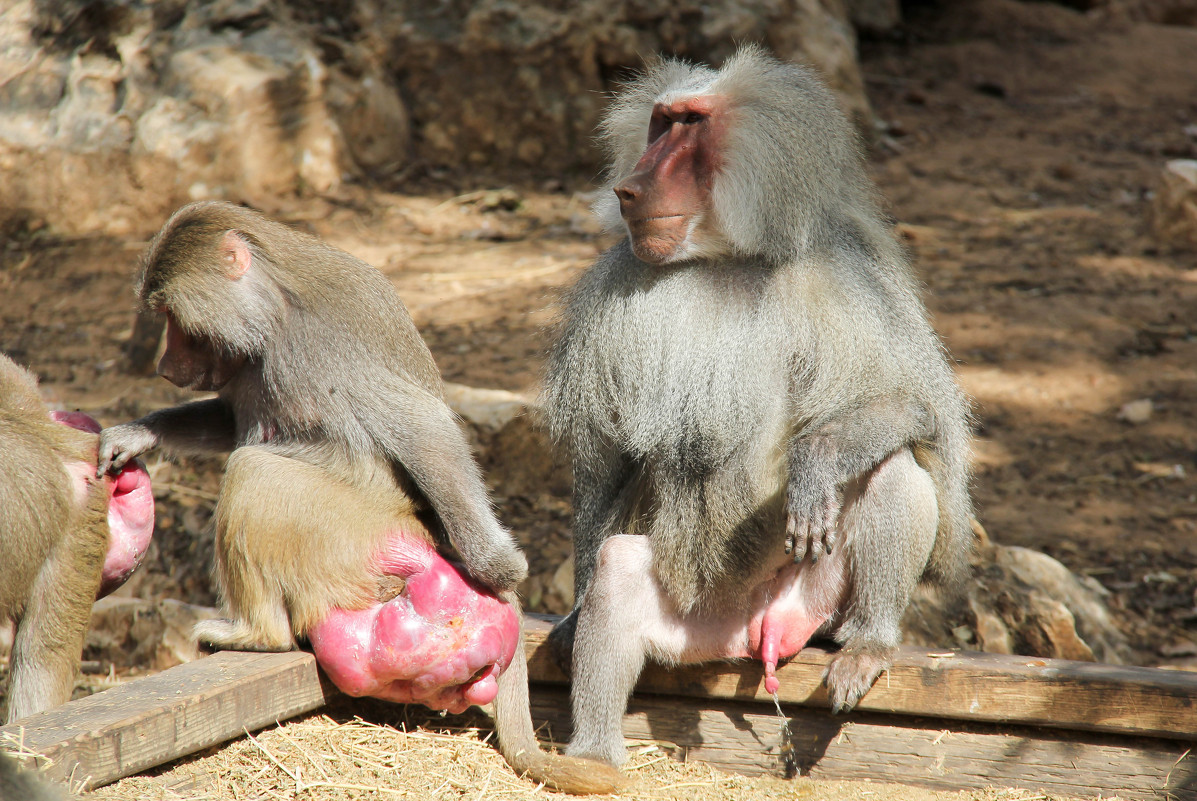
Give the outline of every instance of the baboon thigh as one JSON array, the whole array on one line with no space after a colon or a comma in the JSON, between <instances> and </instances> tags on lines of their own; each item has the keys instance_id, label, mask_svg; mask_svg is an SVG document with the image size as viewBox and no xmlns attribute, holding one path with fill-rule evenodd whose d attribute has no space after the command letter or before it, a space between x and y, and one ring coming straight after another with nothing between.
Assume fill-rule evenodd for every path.
<instances>
[{"instance_id":1,"label":"baboon thigh","mask_svg":"<svg viewBox=\"0 0 1197 801\"><path fill-rule=\"evenodd\" d=\"M319 572L342 575L341 569L360 570L362 561L371 555L360 547L381 541L386 531L399 525L403 497L396 487L396 505L385 509L378 498L347 482L321 466L259 446L237 448L228 460L216 512L217 542L228 558L239 554L262 570L287 572L287 566L319 566Z\"/></svg>"}]
</instances>

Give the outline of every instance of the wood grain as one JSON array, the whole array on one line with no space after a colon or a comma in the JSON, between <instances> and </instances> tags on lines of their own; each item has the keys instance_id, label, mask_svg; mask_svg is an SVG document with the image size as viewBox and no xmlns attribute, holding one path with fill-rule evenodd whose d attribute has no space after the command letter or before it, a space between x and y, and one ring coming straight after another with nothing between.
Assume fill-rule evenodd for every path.
<instances>
[{"instance_id":1,"label":"wood grain","mask_svg":"<svg viewBox=\"0 0 1197 801\"><path fill-rule=\"evenodd\" d=\"M1004 785L1067 794L1119 796L1128 799L1197 799L1197 777L1188 748L1197 737L1197 677L1183 672L972 653L941 655L907 648L851 715L831 716L819 681L832 653L808 648L777 672L783 686L779 696L791 728L789 764L781 759L780 723L771 697L763 691L760 664L746 662L646 670L624 720L625 736L661 743L678 758L705 761L723 769L745 773L799 773L817 778L886 780L955 789ZM62 706L0 729L0 747L41 755L51 774L93 788L320 707L336 693L318 671L312 654L223 652ZM565 679L549 658L544 641L553 619L535 616L526 624L534 713L558 742L569 739L569 702Z\"/></svg>"},{"instance_id":2,"label":"wood grain","mask_svg":"<svg viewBox=\"0 0 1197 801\"><path fill-rule=\"evenodd\" d=\"M1002 723L1191 740L1197 739L1197 674L1181 671L982 653L903 648L889 671L882 676L856 707L859 711ZM747 660L667 669L654 666L644 670L636 692L753 701L772 705L772 697L764 691L761 663ZM808 647L778 670L780 702L827 707L822 675L834 652ZM526 627L530 679L548 683L566 682L542 644L554 618L530 615Z\"/></svg>"},{"instance_id":3,"label":"wood grain","mask_svg":"<svg viewBox=\"0 0 1197 801\"><path fill-rule=\"evenodd\" d=\"M49 775L90 789L147 769L324 705L334 689L322 680L312 654L301 652L273 653L221 652L96 694L0 728L0 748L39 755Z\"/></svg>"},{"instance_id":4,"label":"wood grain","mask_svg":"<svg viewBox=\"0 0 1197 801\"><path fill-rule=\"evenodd\" d=\"M807 776L817 779L885 781L951 790L1008 787L1075 796L1120 797L1128 801L1197 800L1197 755L1190 755L1188 744L1172 740L982 724L943 725L945 721L863 713L835 716L829 711L802 706L782 705L791 730L789 763L781 757L781 725L776 712L754 702L714 699L696 705L691 698L662 695L634 695L624 719L624 738L659 744L677 760L705 762L723 770L750 775ZM541 685L533 696L533 719L558 741L569 740L568 689Z\"/></svg>"}]
</instances>

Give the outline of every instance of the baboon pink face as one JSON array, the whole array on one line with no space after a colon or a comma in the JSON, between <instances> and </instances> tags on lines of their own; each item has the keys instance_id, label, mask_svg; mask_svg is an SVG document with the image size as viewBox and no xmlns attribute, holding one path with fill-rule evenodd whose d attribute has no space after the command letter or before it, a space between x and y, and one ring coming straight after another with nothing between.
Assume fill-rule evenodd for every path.
<instances>
[{"instance_id":1,"label":"baboon pink face","mask_svg":"<svg viewBox=\"0 0 1197 801\"><path fill-rule=\"evenodd\" d=\"M190 334L181 327L169 311L167 312L166 347L157 367L157 373L177 386L200 391L218 391L234 378L244 365L244 358L225 353L218 345L210 340Z\"/></svg>"},{"instance_id":2,"label":"baboon pink face","mask_svg":"<svg viewBox=\"0 0 1197 801\"><path fill-rule=\"evenodd\" d=\"M151 541L155 522L155 510L149 475L139 460L132 460L114 474L106 474L102 479L107 486L109 499L108 508L109 544L97 598L106 596L122 585L135 571L142 561ZM49 414L53 420L76 429L97 434L102 430L99 423L85 413L56 411ZM79 463L66 465L75 482L86 482L95 471L95 465ZM78 494L86 493L81 483L77 488Z\"/></svg>"},{"instance_id":3,"label":"baboon pink face","mask_svg":"<svg viewBox=\"0 0 1197 801\"><path fill-rule=\"evenodd\" d=\"M649 128L647 148L637 164L634 173L615 187L623 219L627 225L635 255L643 261L653 264L662 264L684 258L697 230L710 210L712 184L722 164L720 145L726 121L726 101L718 96L699 96L667 104L659 103L654 106Z\"/></svg>"},{"instance_id":4,"label":"baboon pink face","mask_svg":"<svg viewBox=\"0 0 1197 801\"><path fill-rule=\"evenodd\" d=\"M377 561L382 575L404 578L404 588L394 599L359 610L334 609L307 634L319 664L337 687L350 696L369 696L400 703L420 703L431 708L460 714L471 705L488 703L496 698L498 675L509 666L519 643L519 621L513 608L467 577L460 567L446 560L427 542L399 533L391 537Z\"/></svg>"}]
</instances>

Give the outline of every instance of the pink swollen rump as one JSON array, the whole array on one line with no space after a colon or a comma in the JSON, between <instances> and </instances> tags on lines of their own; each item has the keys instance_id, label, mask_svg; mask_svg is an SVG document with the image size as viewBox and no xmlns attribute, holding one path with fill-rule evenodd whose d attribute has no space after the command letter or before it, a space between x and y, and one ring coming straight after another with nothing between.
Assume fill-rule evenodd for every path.
<instances>
[{"instance_id":1,"label":"pink swollen rump","mask_svg":"<svg viewBox=\"0 0 1197 801\"><path fill-rule=\"evenodd\" d=\"M519 621L515 610L465 575L460 567L444 558L424 540L396 532L377 559L382 573L406 579L404 591L393 599L361 610L334 609L307 633L319 664L337 687L350 696L370 696L401 703L413 702L457 714L474 704L487 704L497 695L497 677L510 664L519 641Z\"/></svg>"},{"instance_id":2,"label":"pink swollen rump","mask_svg":"<svg viewBox=\"0 0 1197 801\"><path fill-rule=\"evenodd\" d=\"M149 475L139 460L128 462L116 475L106 475L104 479L109 493L108 515L109 531L109 546L102 572L101 584L96 598L104 597L122 585L135 571L142 561L151 541L155 523L154 504ZM101 430L99 423L85 413L55 411L50 413L51 419L76 429L98 434ZM81 471L70 471L83 476L95 470L94 464Z\"/></svg>"},{"instance_id":3,"label":"pink swollen rump","mask_svg":"<svg viewBox=\"0 0 1197 801\"><path fill-rule=\"evenodd\" d=\"M124 466L116 476L105 476L109 491L109 505L108 516L110 532L110 543L103 570L101 586L97 597L103 597L121 586L135 571L141 563L152 539L155 522L155 509L149 474L139 461L131 461Z\"/></svg>"}]
</instances>

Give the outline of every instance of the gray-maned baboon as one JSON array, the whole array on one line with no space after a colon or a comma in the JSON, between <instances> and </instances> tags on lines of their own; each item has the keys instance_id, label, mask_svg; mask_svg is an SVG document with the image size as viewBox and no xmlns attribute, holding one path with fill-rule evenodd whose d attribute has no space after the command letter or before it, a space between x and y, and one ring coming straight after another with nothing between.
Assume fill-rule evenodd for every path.
<instances>
[{"instance_id":1,"label":"gray-maned baboon","mask_svg":"<svg viewBox=\"0 0 1197 801\"><path fill-rule=\"evenodd\" d=\"M876 204L854 134L828 90L808 68L783 63L749 45L716 70L666 59L616 99L602 127L611 156L609 192L595 206L608 228L627 234L585 273L570 294L546 372L546 413L553 435L571 454L574 473L575 610L550 635L560 661L572 660L574 736L568 753L622 763L621 714L646 657L670 664L739 656L763 659L768 690L776 689L775 665L819 633L843 645L824 676L834 709L851 709L889 662L900 638L899 620L919 579L948 586L962 576L969 548L968 409L925 311L905 256Z\"/></svg>"},{"instance_id":2,"label":"gray-maned baboon","mask_svg":"<svg viewBox=\"0 0 1197 801\"><path fill-rule=\"evenodd\" d=\"M0 354L0 474L5 477L0 483L0 621L16 621L7 692L7 722L13 722L66 702L71 695L94 599L120 585L136 566L149 543L154 524L153 500L145 470L132 464L118 475L95 478L98 425L84 415L52 413L42 404L33 375Z\"/></svg>"},{"instance_id":3,"label":"gray-maned baboon","mask_svg":"<svg viewBox=\"0 0 1197 801\"><path fill-rule=\"evenodd\" d=\"M160 311L166 319L166 347L157 371L177 386L216 392L217 397L155 412L102 433L100 472L157 445L175 452L229 452L216 510L217 574L229 619L198 624L197 637L222 647L286 651L323 621L346 610L367 610L379 603L380 586L388 586L386 553L395 543L422 540L455 550L469 574L519 609L513 588L526 574L526 562L509 533L497 522L466 438L443 399L441 377L426 346L392 285L380 272L348 254L247 209L223 202L200 202L179 209L149 245L137 288L143 309ZM600 763L547 755L539 749L531 724L523 645L518 644L509 668L499 676L495 710L501 751L515 770L562 789L581 792L610 791L619 774ZM371 655L346 652L334 654L343 669ZM387 595L406 590L402 582Z\"/></svg>"}]
</instances>

